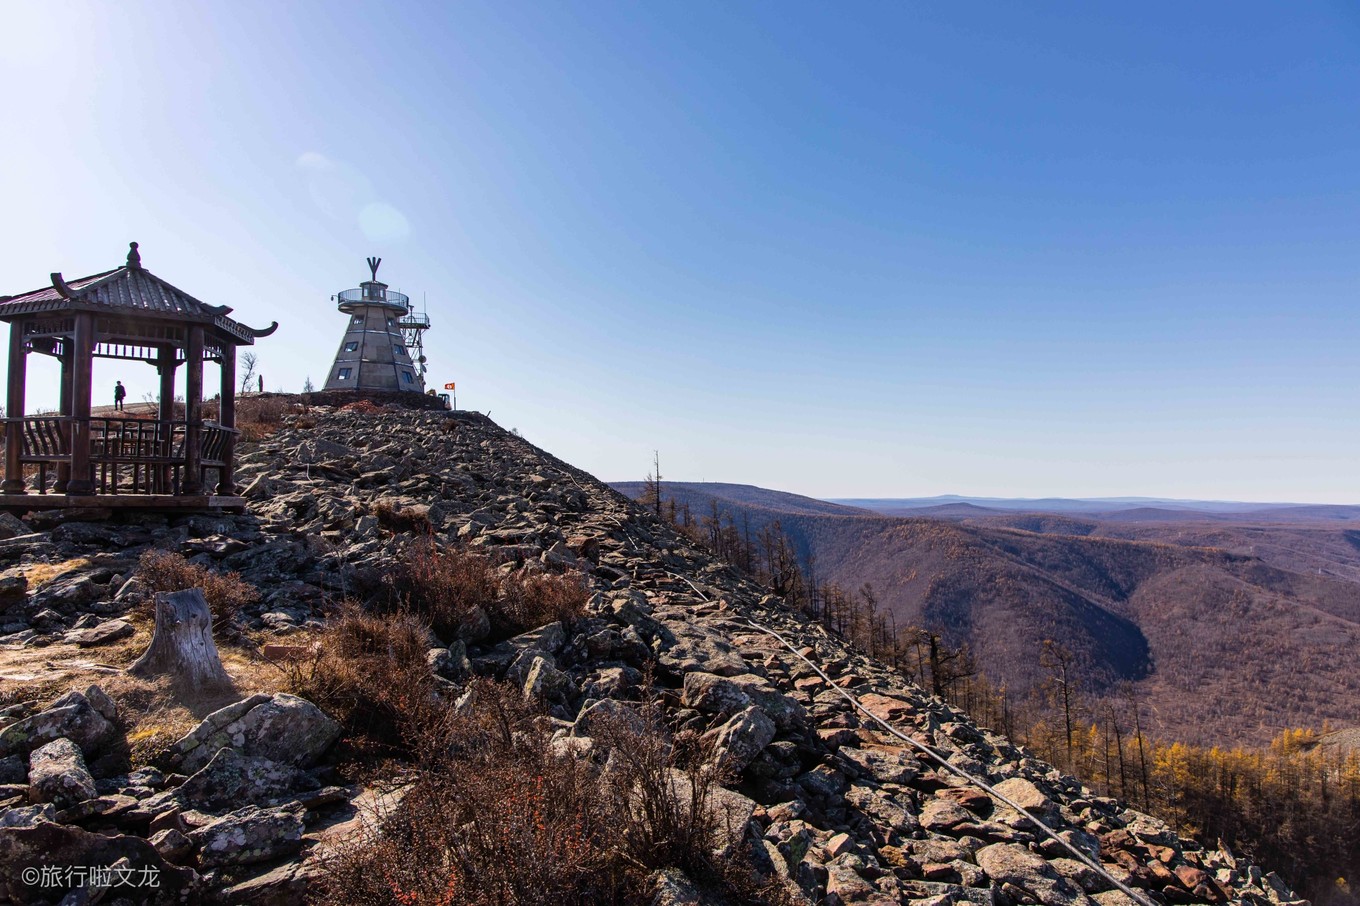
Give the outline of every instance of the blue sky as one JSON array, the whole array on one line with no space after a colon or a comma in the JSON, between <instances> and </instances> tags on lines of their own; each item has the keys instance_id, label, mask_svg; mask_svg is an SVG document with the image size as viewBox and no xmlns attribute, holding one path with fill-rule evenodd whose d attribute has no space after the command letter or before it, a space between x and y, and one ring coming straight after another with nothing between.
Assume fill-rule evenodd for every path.
<instances>
[{"instance_id":1,"label":"blue sky","mask_svg":"<svg viewBox=\"0 0 1360 906\"><path fill-rule=\"evenodd\" d=\"M746 482L820 496L1105 495L1360 502L1360 165L1360 16L1350 4L466 3L20 2L7 4L0 73L7 136L0 146L0 295L117 266L135 238L151 271L252 324L283 323L258 349L268 388L293 390L323 378L345 326L328 297L358 283L375 253L391 286L429 301L431 379L458 381L460 401L604 479L641 479L659 449L665 478ZM138 400L155 386L151 367L99 363L97 398L120 376ZM50 375L30 390L30 409L55 403Z\"/></svg>"}]
</instances>

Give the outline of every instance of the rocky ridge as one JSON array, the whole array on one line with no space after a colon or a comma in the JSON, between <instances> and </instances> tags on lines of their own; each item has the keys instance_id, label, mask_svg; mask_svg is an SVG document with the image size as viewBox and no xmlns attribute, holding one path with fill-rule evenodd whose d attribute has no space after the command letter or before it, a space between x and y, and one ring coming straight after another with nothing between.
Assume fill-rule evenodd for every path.
<instances>
[{"instance_id":1,"label":"rocky ridge","mask_svg":"<svg viewBox=\"0 0 1360 906\"><path fill-rule=\"evenodd\" d=\"M498 561L586 576L593 590L589 616L568 628L557 623L489 647L469 637L439 640L429 659L454 695L472 673L510 679L550 705L563 751L590 758L592 716L631 708L649 675L673 725L706 732L737 781L722 797L733 833L749 843L758 867L809 903L1123 904L1133 901L1021 816L857 714L841 690L951 764L992 784L1109 873L1156 903L1298 903L1281 880L1222 850L1205 850L1148 816L1096 795L787 609L757 584L709 556L608 487L475 414L364 407L292 415L276 434L243 450L238 475L250 510L238 516L141 517L126 521L48 511L0 523L0 646L34 647L60 640L97 646L127 633L119 616L147 593L136 573L137 557L149 546L177 552L213 568L237 570L262 593L243 621L281 637L319 626L327 603L377 593L390 560L422 532L495 553ZM0 882L16 902L44 901L16 872L55 859L161 872L162 887L135 895L159 901L292 902L318 869L316 855L379 792L331 786L324 756L338 729L320 710L295 696L255 694L212 715L152 765L110 776L107 753L119 734L115 707L96 686L47 702L24 702L0 713ZM658 902L688 902L685 878L658 878ZM829 677L829 682L758 626L776 630ZM79 563L30 587L34 566Z\"/></svg>"}]
</instances>

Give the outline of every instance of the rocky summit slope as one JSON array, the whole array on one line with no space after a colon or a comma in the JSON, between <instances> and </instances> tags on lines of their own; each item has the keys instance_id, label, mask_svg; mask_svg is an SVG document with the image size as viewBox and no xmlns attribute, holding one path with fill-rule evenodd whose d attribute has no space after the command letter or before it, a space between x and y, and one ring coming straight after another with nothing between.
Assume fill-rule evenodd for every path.
<instances>
[{"instance_id":1,"label":"rocky summit slope","mask_svg":"<svg viewBox=\"0 0 1360 906\"><path fill-rule=\"evenodd\" d=\"M749 841L757 867L808 903L1122 904L1133 901L1025 818L887 733L848 702L843 691L957 768L981 777L1150 902L1284 904L1294 897L1277 878L1222 851L1202 849L1149 817L1100 797L792 613L761 587L710 557L603 484L473 413L315 410L288 418L277 433L244 450L239 474L250 509L245 515L65 522L50 512L0 526L16 536L0 542L0 656L75 642L97 646L124 633L118 616L146 591L136 574L137 557L149 546L176 551L215 568L237 570L262 593L243 620L288 641L319 625L326 602L370 595L415 529L497 553L498 559L581 573L593 589L588 616L567 627L557 624L487 647L460 641L430 652L452 695L471 673L512 678L546 699L563 737L587 737L590 714L631 706L648 676L673 725L707 731L736 778L724 799L730 832ZM117 763L118 707L96 686L0 711L0 896L40 903L44 892L20 871L55 862L159 869L160 888L108 889L108 895L164 901L297 902L318 868L320 851L354 826L378 792L332 785L325 754L338 728L310 703L284 694L254 694L213 714L148 766ZM682 878L659 888L658 902L689 903ZM588 744L562 747L589 756ZM761 628L783 634L793 651Z\"/></svg>"}]
</instances>

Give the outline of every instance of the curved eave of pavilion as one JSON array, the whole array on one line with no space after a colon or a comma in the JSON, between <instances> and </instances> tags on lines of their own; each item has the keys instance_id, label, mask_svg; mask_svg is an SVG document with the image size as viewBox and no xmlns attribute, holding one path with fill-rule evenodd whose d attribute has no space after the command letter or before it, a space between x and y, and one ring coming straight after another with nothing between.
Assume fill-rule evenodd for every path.
<instances>
[{"instance_id":1,"label":"curved eave of pavilion","mask_svg":"<svg viewBox=\"0 0 1360 906\"><path fill-rule=\"evenodd\" d=\"M47 316L81 312L90 312L108 317L200 324L205 327L213 340L234 345L252 345L255 339L271 335L277 328L277 321L266 328L252 328L230 317L232 307L208 305L140 267L125 266L113 270L67 282L59 272L51 274L51 286L18 295L0 298L0 321L9 322L36 315Z\"/></svg>"}]
</instances>

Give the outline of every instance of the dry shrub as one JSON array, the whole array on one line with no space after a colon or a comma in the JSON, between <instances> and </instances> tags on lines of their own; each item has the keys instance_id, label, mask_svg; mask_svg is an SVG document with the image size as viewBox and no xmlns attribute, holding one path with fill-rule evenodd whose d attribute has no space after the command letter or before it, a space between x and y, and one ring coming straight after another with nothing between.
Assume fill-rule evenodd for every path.
<instances>
[{"instance_id":1,"label":"dry shrub","mask_svg":"<svg viewBox=\"0 0 1360 906\"><path fill-rule=\"evenodd\" d=\"M347 403L338 409L342 412L354 412L362 414L379 414L383 408L368 400L358 400L358 401Z\"/></svg>"},{"instance_id":2,"label":"dry shrub","mask_svg":"<svg viewBox=\"0 0 1360 906\"><path fill-rule=\"evenodd\" d=\"M241 441L256 442L265 440L277 431L277 426L265 425L255 423L237 424L238 436Z\"/></svg>"},{"instance_id":3,"label":"dry shrub","mask_svg":"<svg viewBox=\"0 0 1360 906\"><path fill-rule=\"evenodd\" d=\"M699 744L697 734L685 732L672 739L664 726L655 703L644 704L642 728L617 718L600 720L593 728L596 740L611 749L616 782L605 786L603 792L613 798L612 808L620 816L620 840L631 861L655 868L676 866L694 878L711 880L723 874L714 863L713 848L723 832L711 803L721 777L714 768L711 748Z\"/></svg>"},{"instance_id":4,"label":"dry shrub","mask_svg":"<svg viewBox=\"0 0 1360 906\"><path fill-rule=\"evenodd\" d=\"M236 413L236 427L244 440L257 441L274 434L282 425L283 417L290 412L290 405L285 399L277 397L250 397L237 400Z\"/></svg>"},{"instance_id":5,"label":"dry shrub","mask_svg":"<svg viewBox=\"0 0 1360 906\"><path fill-rule=\"evenodd\" d=\"M459 629L478 607L489 614L494 610L499 590L498 577L491 561L482 555L463 550L443 550L431 540L422 540L408 547L387 578L389 593L388 609L407 609L423 618L440 639L449 640L457 637Z\"/></svg>"},{"instance_id":6,"label":"dry shrub","mask_svg":"<svg viewBox=\"0 0 1360 906\"><path fill-rule=\"evenodd\" d=\"M243 580L236 571L220 573L198 564L193 564L177 553L148 549L139 560L138 574L153 592L173 592L196 588L201 589L212 613L214 630L222 631L231 628L235 617L241 608L259 600L259 589Z\"/></svg>"},{"instance_id":7,"label":"dry shrub","mask_svg":"<svg viewBox=\"0 0 1360 906\"><path fill-rule=\"evenodd\" d=\"M314 659L290 666L287 679L288 691L310 700L341 722L346 740L362 755L408 754L416 749L420 740L437 726L442 709L435 697L435 681L425 659L429 644L427 627L421 620L407 613L380 615L366 613L353 603L347 601L321 634Z\"/></svg>"},{"instance_id":8,"label":"dry shrub","mask_svg":"<svg viewBox=\"0 0 1360 906\"><path fill-rule=\"evenodd\" d=\"M448 640L459 636L459 628L477 621L475 611L482 610L490 620L492 639L504 638L560 620L569 625L584 614L590 592L580 575L560 575L521 569L503 577L491 557L465 549L443 549L431 538L409 545L387 578L388 596L387 611L408 610L426 620L440 639Z\"/></svg>"},{"instance_id":9,"label":"dry shrub","mask_svg":"<svg viewBox=\"0 0 1360 906\"><path fill-rule=\"evenodd\" d=\"M520 570L505 579L499 610L501 618L511 627L523 632L558 620L569 626L584 615L591 592L581 574L557 574Z\"/></svg>"},{"instance_id":10,"label":"dry shrub","mask_svg":"<svg viewBox=\"0 0 1360 906\"><path fill-rule=\"evenodd\" d=\"M438 741L427 739L420 777L395 812L382 823L381 834L345 849L326 864L327 876L316 901L328 904L433 904L489 906L512 903L527 906L621 902L622 878L601 843L609 831L608 816L597 794L591 764L553 755L537 716L514 689L485 681L473 684L471 705L453 718Z\"/></svg>"},{"instance_id":11,"label":"dry shrub","mask_svg":"<svg viewBox=\"0 0 1360 906\"><path fill-rule=\"evenodd\" d=\"M749 879L749 865L740 853L720 858L710 847L716 831L708 801L715 785L703 767L690 764L683 774L691 784L675 784L678 750L659 725L616 722L596 740L611 749L607 764L554 752L543 718L510 686L480 680L471 687L471 698L421 747L425 756L414 787L377 833L348 846L325 864L327 874L316 895L317 903L365 906L414 903L465 906L576 904L641 904L650 902L649 877L657 868L678 867L722 902L774 902L778 894L764 896Z\"/></svg>"},{"instance_id":12,"label":"dry shrub","mask_svg":"<svg viewBox=\"0 0 1360 906\"><path fill-rule=\"evenodd\" d=\"M433 526L426 512L410 508L402 508L393 504L386 500L380 500L370 506L369 510L383 528L396 532L409 532L427 536L433 532Z\"/></svg>"},{"instance_id":13,"label":"dry shrub","mask_svg":"<svg viewBox=\"0 0 1360 906\"><path fill-rule=\"evenodd\" d=\"M288 401L279 397L257 396L237 400L236 416L238 424L245 423L268 425L278 425L290 410Z\"/></svg>"}]
</instances>

